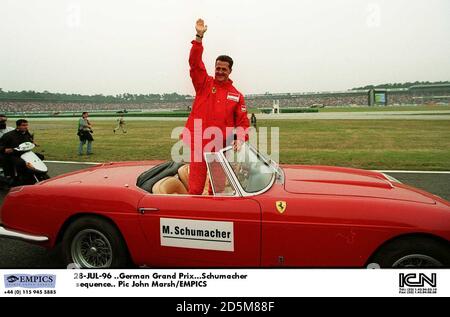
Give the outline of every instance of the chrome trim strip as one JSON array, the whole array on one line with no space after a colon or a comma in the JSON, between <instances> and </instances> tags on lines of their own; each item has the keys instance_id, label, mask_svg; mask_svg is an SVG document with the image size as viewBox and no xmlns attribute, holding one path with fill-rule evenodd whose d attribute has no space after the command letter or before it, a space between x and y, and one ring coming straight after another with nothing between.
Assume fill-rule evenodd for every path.
<instances>
[{"instance_id":1,"label":"chrome trim strip","mask_svg":"<svg viewBox=\"0 0 450 317\"><path fill-rule=\"evenodd\" d=\"M152 212L159 211L159 208L146 207L142 207L137 210L142 214L145 214L147 212Z\"/></svg>"},{"instance_id":2,"label":"chrome trim strip","mask_svg":"<svg viewBox=\"0 0 450 317\"><path fill-rule=\"evenodd\" d=\"M392 183L393 182L401 183L400 181L393 177L385 173L381 172L380 172L387 180L392 187L392 188L394 187Z\"/></svg>"},{"instance_id":3,"label":"chrome trim strip","mask_svg":"<svg viewBox=\"0 0 450 317\"><path fill-rule=\"evenodd\" d=\"M23 233L15 231L9 230L0 225L0 237L4 238L8 238L12 239L19 240L34 242L44 242L49 240L49 238L45 236L40 236Z\"/></svg>"}]
</instances>

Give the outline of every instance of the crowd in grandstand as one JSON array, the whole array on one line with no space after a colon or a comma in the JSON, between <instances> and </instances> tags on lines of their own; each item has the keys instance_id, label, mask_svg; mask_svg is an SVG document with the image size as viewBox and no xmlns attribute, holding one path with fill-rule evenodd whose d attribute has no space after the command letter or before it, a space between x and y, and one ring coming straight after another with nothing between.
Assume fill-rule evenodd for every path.
<instances>
[{"instance_id":1,"label":"crowd in grandstand","mask_svg":"<svg viewBox=\"0 0 450 317\"><path fill-rule=\"evenodd\" d=\"M325 96L321 95L315 96L308 95L291 97L287 98L278 98L281 107L310 107L318 105L329 106L357 105L367 105L367 94L362 95L340 96L339 95L329 96ZM250 98L247 101L247 105L251 107L266 108L271 107L274 99L254 98L256 99Z\"/></svg>"},{"instance_id":2,"label":"crowd in grandstand","mask_svg":"<svg viewBox=\"0 0 450 317\"><path fill-rule=\"evenodd\" d=\"M126 109L129 110L142 110L187 109L191 106L192 102L190 101L164 102L142 103L60 103L38 102L4 102L0 101L0 112L5 113L51 112L75 112L101 110L115 110L117 111Z\"/></svg>"},{"instance_id":3,"label":"crowd in grandstand","mask_svg":"<svg viewBox=\"0 0 450 317\"><path fill-rule=\"evenodd\" d=\"M5 101L0 101L0 112L5 113L53 112L74 112L78 113L82 111L100 111L139 110L149 111L154 110L189 110L193 100L187 99L182 101L172 101L156 100L151 102L141 103L95 103L79 102L81 103L69 102ZM322 106L326 107L349 106L368 106L368 96L367 91L359 91L357 92L327 93L307 94L282 94L250 95L246 97L247 106L253 108L271 108L273 104L274 100L278 100L281 108L286 107L311 107ZM387 105L420 104L434 102L440 102L449 103L450 99L450 86L433 91L424 90L426 89L387 91Z\"/></svg>"}]
</instances>

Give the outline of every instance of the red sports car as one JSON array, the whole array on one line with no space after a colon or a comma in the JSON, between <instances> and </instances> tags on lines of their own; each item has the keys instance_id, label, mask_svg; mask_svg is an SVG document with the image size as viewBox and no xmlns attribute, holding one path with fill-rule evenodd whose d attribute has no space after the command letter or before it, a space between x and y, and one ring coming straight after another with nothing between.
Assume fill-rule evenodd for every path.
<instances>
[{"instance_id":1,"label":"red sports car","mask_svg":"<svg viewBox=\"0 0 450 317\"><path fill-rule=\"evenodd\" d=\"M187 164L168 162L157 165L153 162L128 162L104 164L44 181L35 185L12 188L5 200L1 212L0 236L24 240L51 248L61 244L65 262L89 268L125 267L130 263L144 267L365 267L372 263L384 267L450 267L450 203L436 196L405 185L382 173L338 167L289 165L279 166L249 146L245 146L238 153L227 147L219 152L205 154L208 167L209 180L205 186L205 195L191 196L187 191L189 168ZM208 195L208 182L214 192Z\"/></svg>"}]
</instances>

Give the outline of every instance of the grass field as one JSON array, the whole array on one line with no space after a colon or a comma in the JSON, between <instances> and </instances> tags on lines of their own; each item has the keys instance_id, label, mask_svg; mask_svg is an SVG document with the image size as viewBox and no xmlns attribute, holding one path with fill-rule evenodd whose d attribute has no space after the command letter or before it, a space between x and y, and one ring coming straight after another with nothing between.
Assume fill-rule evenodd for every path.
<instances>
[{"instance_id":1,"label":"grass field","mask_svg":"<svg viewBox=\"0 0 450 317\"><path fill-rule=\"evenodd\" d=\"M450 122L442 121L396 120L397 121L361 120L259 120L259 126L280 127L280 163L332 165L372 169L450 170ZM170 159L170 148L177 140L169 138L173 128L183 125L183 121L127 121L128 133L118 132L114 135L115 117L110 121L94 121L94 141L93 146L94 156L77 156L78 138L76 134L77 121L30 121L30 128L35 134L35 140L40 146L36 151L43 152L48 160L66 160L102 162L126 160Z\"/></svg>"}]
</instances>

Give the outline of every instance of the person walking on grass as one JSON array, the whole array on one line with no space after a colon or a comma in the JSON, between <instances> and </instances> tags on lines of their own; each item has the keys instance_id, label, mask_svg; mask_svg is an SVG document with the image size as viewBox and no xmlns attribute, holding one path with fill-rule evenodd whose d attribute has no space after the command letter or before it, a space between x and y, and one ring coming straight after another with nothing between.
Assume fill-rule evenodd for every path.
<instances>
[{"instance_id":1,"label":"person walking on grass","mask_svg":"<svg viewBox=\"0 0 450 317\"><path fill-rule=\"evenodd\" d=\"M123 133L127 133L125 125L125 121L123 117L123 115L121 115L120 118L117 119L117 125L113 130L113 131L115 134L117 130L121 129Z\"/></svg>"},{"instance_id":2,"label":"person walking on grass","mask_svg":"<svg viewBox=\"0 0 450 317\"><path fill-rule=\"evenodd\" d=\"M78 155L83 155L83 147L86 142L87 142L86 154L89 155L93 154L92 151L92 143L94 140L92 136L93 131L92 129L92 125L88 119L88 112L83 112L81 117L78 122L78 130L77 134L79 137L80 142L79 144L78 151Z\"/></svg>"}]
</instances>

